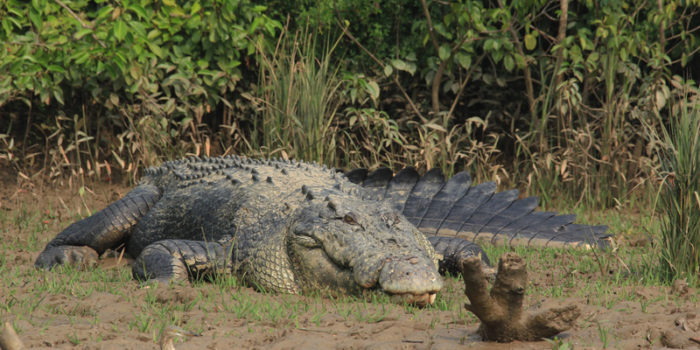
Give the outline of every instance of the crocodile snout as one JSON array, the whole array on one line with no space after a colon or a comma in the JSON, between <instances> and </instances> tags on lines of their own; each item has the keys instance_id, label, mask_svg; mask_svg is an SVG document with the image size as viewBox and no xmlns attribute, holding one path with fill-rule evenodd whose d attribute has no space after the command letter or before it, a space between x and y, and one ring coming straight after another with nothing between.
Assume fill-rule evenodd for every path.
<instances>
[{"instance_id":1,"label":"crocodile snout","mask_svg":"<svg viewBox=\"0 0 700 350\"><path fill-rule=\"evenodd\" d=\"M433 261L426 257L418 256L388 256L369 263L368 259L363 259L364 264L356 265L354 271L355 280L362 286L366 288L378 287L397 301L412 303L422 306L434 302L436 293L442 288L443 282Z\"/></svg>"},{"instance_id":2,"label":"crocodile snout","mask_svg":"<svg viewBox=\"0 0 700 350\"><path fill-rule=\"evenodd\" d=\"M394 257L387 261L383 266L379 274L378 282L381 288L386 292L393 295L401 295L406 294L420 296L434 294L440 290L443 285L443 281L439 274L434 262L425 257L412 256L410 257Z\"/></svg>"}]
</instances>

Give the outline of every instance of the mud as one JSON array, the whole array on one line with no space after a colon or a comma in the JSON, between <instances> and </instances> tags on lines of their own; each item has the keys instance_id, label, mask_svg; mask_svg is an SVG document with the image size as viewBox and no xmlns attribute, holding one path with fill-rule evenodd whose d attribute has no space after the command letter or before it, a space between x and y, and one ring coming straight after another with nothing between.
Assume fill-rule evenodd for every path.
<instances>
[{"instance_id":1,"label":"mud","mask_svg":"<svg viewBox=\"0 0 700 350\"><path fill-rule=\"evenodd\" d=\"M71 222L105 206L128 191L127 187L104 184L89 185L85 190L10 183L5 181L0 192L0 323L10 321L27 348L130 349L158 349L161 330L172 324L200 335L178 338L174 343L177 349L549 349L566 342L578 349L654 349L666 347L700 348L700 311L698 289L678 282L675 286L642 286L637 277L630 275L629 280L613 281L599 272L577 271L572 268L578 257L563 251L550 259L528 259L530 290L524 301L529 312L573 303L579 306L582 313L574 328L560 335L560 339L502 344L482 342L476 334L478 320L461 307L465 301L461 279L448 278L435 306L422 309L376 301L377 295L369 295L358 299L326 296L281 295L261 293L245 285L197 282L192 285L145 287L130 279L129 258L114 252L101 259L98 266L87 271L36 271L32 263L46 243ZM634 249L649 249L648 244Z\"/></svg>"}]
</instances>

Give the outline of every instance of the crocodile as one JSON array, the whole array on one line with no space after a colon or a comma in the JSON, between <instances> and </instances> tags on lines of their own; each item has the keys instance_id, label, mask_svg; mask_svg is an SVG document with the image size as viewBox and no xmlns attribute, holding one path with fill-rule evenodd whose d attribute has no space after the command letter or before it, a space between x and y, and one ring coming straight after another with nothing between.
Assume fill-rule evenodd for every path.
<instances>
[{"instance_id":1,"label":"crocodile","mask_svg":"<svg viewBox=\"0 0 700 350\"><path fill-rule=\"evenodd\" d=\"M485 240L515 244L592 246L605 241L607 227L572 224L575 216L536 211L536 197L520 199L517 190L496 193L496 184L488 183L472 186L470 174L461 172L447 180L440 171L434 169L421 176L411 167L395 173L384 167L369 173L365 168L344 173L312 163L277 159L254 159L236 156L192 157L168 162L146 169L138 185L124 196L93 215L73 223L51 240L36 259L35 267L48 269L61 264L94 264L103 252L123 246L127 254L133 257L132 272L135 279L143 281L173 282L227 273L234 274L250 285L262 290L286 293L302 293L314 290L328 290L334 293L360 294L367 290L380 290L396 300L422 305L433 302L443 283L440 272L458 273L459 262L466 257L480 256L485 266L489 264L487 256L476 242Z\"/></svg>"}]
</instances>

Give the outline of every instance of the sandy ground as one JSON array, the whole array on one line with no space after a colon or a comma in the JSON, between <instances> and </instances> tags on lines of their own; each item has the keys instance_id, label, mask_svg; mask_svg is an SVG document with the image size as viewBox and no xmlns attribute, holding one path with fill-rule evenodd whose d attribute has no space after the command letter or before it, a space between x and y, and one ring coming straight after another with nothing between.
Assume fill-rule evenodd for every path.
<instances>
[{"instance_id":1,"label":"sandy ground","mask_svg":"<svg viewBox=\"0 0 700 350\"><path fill-rule=\"evenodd\" d=\"M466 300L460 280L449 278L441 297L448 306L446 311L436 307L420 309L400 305L373 303L370 298L334 300L330 297L263 294L245 286L224 286L208 283L152 288L142 288L130 278L129 259L114 257L106 258L93 270L74 273L63 271L36 271L32 262L47 242L78 217L87 215L88 210L99 210L128 191L126 187L103 184L93 185L81 196L76 188L54 188L15 183L5 178L0 196L0 321L10 321L28 348L125 349L157 349L161 330L172 324L200 335L176 339L176 349L484 349L556 349L556 341L522 342L503 344L482 342L476 334L478 321L460 307ZM577 349L654 349L666 347L700 348L700 309L697 289L660 286L640 286L635 280L602 283L600 273L572 271L572 256L564 252L544 261L529 261L531 286L526 302L530 312L553 305L577 304L583 312L574 329L562 334L559 342ZM561 293L555 296L540 295L536 290L551 290L558 286ZM95 275L104 277L94 280Z\"/></svg>"}]
</instances>

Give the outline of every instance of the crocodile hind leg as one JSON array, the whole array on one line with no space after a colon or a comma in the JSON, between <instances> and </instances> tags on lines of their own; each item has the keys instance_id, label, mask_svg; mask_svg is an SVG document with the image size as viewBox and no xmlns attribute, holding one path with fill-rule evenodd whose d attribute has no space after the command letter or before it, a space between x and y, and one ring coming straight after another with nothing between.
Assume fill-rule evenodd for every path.
<instances>
[{"instance_id":1,"label":"crocodile hind leg","mask_svg":"<svg viewBox=\"0 0 700 350\"><path fill-rule=\"evenodd\" d=\"M116 247L129 238L131 229L148 211L160 198L161 192L156 186L142 184L133 189L122 198L93 215L70 225L47 244L44 250L36 259L35 266L39 268L50 268L57 265L70 264L90 265L96 263L97 257L107 249Z\"/></svg>"},{"instance_id":2,"label":"crocodile hind leg","mask_svg":"<svg viewBox=\"0 0 700 350\"><path fill-rule=\"evenodd\" d=\"M454 276L462 273L462 260L472 257L477 257L481 259L483 267L490 272L490 261L480 246L470 241L457 237L430 236L428 239L433 246L436 253L442 257L439 262L439 270L441 274L448 273Z\"/></svg>"},{"instance_id":3,"label":"crocodile hind leg","mask_svg":"<svg viewBox=\"0 0 700 350\"><path fill-rule=\"evenodd\" d=\"M132 266L132 273L135 279L142 281L149 280L155 280L159 282L179 281L186 280L190 277L201 277L229 269L231 265L231 245L225 246L216 242L197 241L174 239L156 241L145 247Z\"/></svg>"}]
</instances>

